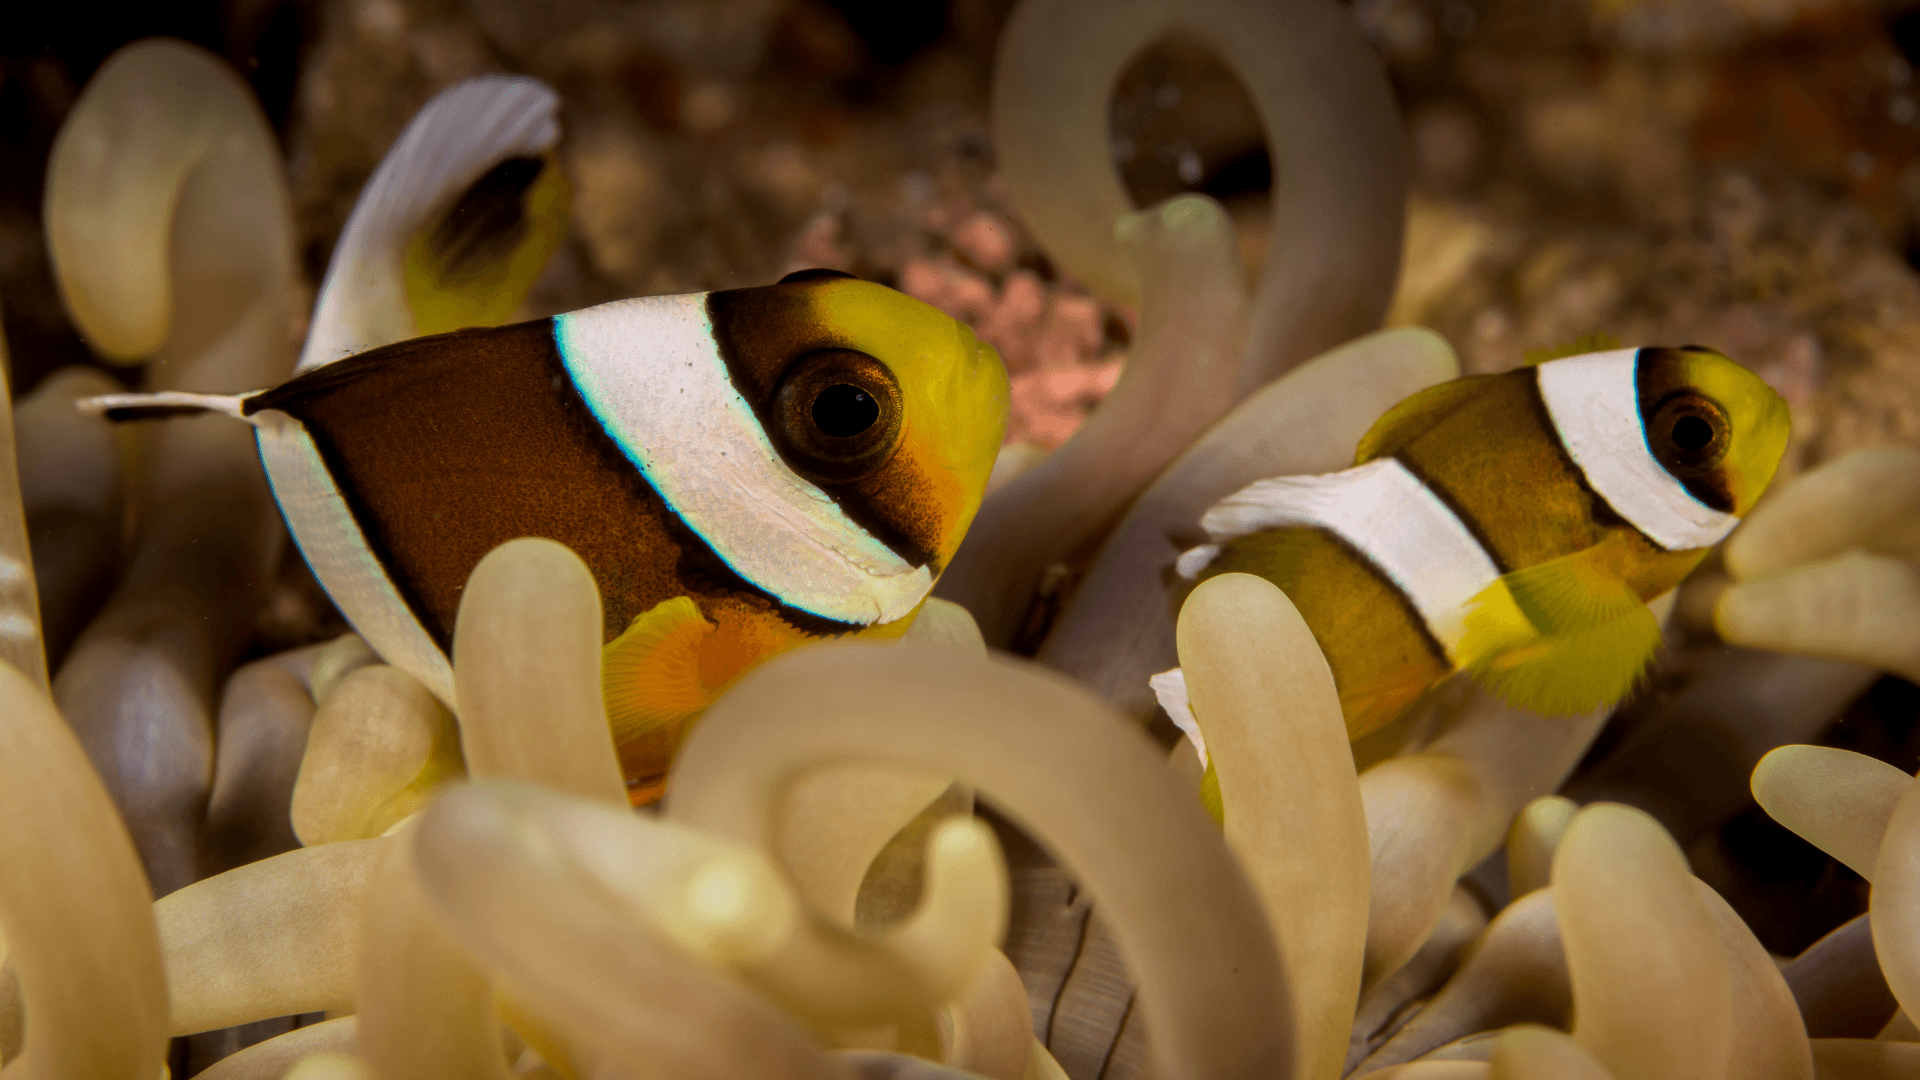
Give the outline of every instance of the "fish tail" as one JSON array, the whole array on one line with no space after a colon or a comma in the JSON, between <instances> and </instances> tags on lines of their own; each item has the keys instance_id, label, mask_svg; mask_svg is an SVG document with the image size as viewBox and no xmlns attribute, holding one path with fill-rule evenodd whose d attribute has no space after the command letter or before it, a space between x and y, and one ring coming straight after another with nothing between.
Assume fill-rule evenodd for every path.
<instances>
[{"instance_id":1,"label":"fish tail","mask_svg":"<svg viewBox=\"0 0 1920 1080\"><path fill-rule=\"evenodd\" d=\"M302 374L342 358L403 339L462 327L506 322L564 231L566 201L558 163L550 156L559 139L559 97L549 86L528 77L489 75L466 80L440 93L416 114L365 185L341 233L317 299L310 331L295 373ZM439 294L447 268L493 273L473 303L448 305ZM430 267L419 263L422 251L409 252L417 239L435 256Z\"/></svg>"}]
</instances>

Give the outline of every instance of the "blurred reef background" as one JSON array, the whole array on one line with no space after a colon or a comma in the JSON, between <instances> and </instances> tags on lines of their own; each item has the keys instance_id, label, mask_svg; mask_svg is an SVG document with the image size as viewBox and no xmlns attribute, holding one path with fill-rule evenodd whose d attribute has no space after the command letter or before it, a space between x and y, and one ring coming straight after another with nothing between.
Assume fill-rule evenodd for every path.
<instances>
[{"instance_id":1,"label":"blurred reef background","mask_svg":"<svg viewBox=\"0 0 1920 1080\"><path fill-rule=\"evenodd\" d=\"M300 267L314 288L357 193L405 122L439 89L489 71L528 73L563 96L561 157L573 186L573 231L529 298L528 319L625 296L759 285L797 267L830 266L901 288L973 323L1007 360L1016 387L1008 470L1060 444L1114 382L1130 340L1134 313L1103 305L1057 271L1023 230L997 177L986 112L994 49L1011 0L883 3L872 0L235 0L102 11L78 4L29 4L10 13L0 43L0 287L17 401L53 369L90 359L55 295L39 215L49 145L81 88L115 48L151 35L179 36L227 58L253 85L282 144L297 206ZM1390 69L1414 162L1404 272L1389 324L1433 326L1456 347L1468 372L1501 371L1534 350L1602 331L1628 343L1704 343L1754 368L1791 402L1795 437L1781 479L1861 446L1920 442L1920 7L1853 0L1356 0L1348 6ZM1619 798L1654 810L1772 952L1790 956L1865 908L1865 882L1761 814L1748 797L1745 750L1701 743L1698 725L1676 724L1702 664L1738 673L1706 620L1717 578L1709 568L1682 598L1675 650L1652 692L1616 716L1569 789L1580 798ZM1266 258L1266 195L1276 176L1249 96L1204 48L1174 36L1145 49L1113 88L1111 149L1138 206L1191 190L1218 197L1233 215L1250 277ZM1878 756L1911 774L1920 764L1920 690L1901 680L1822 670L1829 684L1865 692L1817 741ZM323 640L345 629L290 547L250 656Z\"/></svg>"}]
</instances>

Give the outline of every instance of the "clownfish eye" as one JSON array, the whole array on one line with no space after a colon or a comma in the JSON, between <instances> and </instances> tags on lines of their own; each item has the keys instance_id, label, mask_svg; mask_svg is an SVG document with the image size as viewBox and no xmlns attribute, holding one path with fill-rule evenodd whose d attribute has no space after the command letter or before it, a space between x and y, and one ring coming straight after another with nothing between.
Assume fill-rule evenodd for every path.
<instances>
[{"instance_id":1,"label":"clownfish eye","mask_svg":"<svg viewBox=\"0 0 1920 1080\"><path fill-rule=\"evenodd\" d=\"M892 373L875 358L853 350L827 349L806 354L790 365L774 391L769 434L791 466L804 474L827 481L849 481L869 473L889 459L897 445L901 427L901 394Z\"/></svg>"},{"instance_id":2,"label":"clownfish eye","mask_svg":"<svg viewBox=\"0 0 1920 1080\"><path fill-rule=\"evenodd\" d=\"M1685 452L1697 452L1707 446L1713 438L1713 430L1708 422L1697 416L1681 416L1673 425L1670 435L1676 447Z\"/></svg>"},{"instance_id":3,"label":"clownfish eye","mask_svg":"<svg viewBox=\"0 0 1920 1080\"><path fill-rule=\"evenodd\" d=\"M852 438L869 429L879 417L880 408L878 402L864 390L850 384L838 383L826 388L815 398L811 413L815 426L829 438Z\"/></svg>"},{"instance_id":4,"label":"clownfish eye","mask_svg":"<svg viewBox=\"0 0 1920 1080\"><path fill-rule=\"evenodd\" d=\"M1701 395L1681 392L1662 402L1647 426L1649 441L1656 458L1671 472L1680 477L1697 476L1716 467L1726 454L1730 437L1730 426L1725 414L1718 405Z\"/></svg>"}]
</instances>

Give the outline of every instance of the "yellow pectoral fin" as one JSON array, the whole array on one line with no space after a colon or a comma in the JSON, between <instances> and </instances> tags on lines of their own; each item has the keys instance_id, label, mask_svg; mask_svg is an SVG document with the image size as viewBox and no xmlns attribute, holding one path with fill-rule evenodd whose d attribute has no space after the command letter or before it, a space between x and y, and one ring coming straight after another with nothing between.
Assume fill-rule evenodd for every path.
<instances>
[{"instance_id":1,"label":"yellow pectoral fin","mask_svg":"<svg viewBox=\"0 0 1920 1080\"><path fill-rule=\"evenodd\" d=\"M667 769L694 721L720 694L760 661L813 639L788 625L770 610L715 600L711 622L692 598L682 596L662 602L635 619L625 632L604 647L602 662L603 697L632 802L641 806L663 794Z\"/></svg>"},{"instance_id":2,"label":"yellow pectoral fin","mask_svg":"<svg viewBox=\"0 0 1920 1080\"><path fill-rule=\"evenodd\" d=\"M634 620L627 630L604 647L602 662L603 697L621 764L637 805L657 798L688 721L710 704L710 697L700 677L702 651L717 627L706 620L691 597L677 597L660 603Z\"/></svg>"},{"instance_id":3,"label":"yellow pectoral fin","mask_svg":"<svg viewBox=\"0 0 1920 1080\"><path fill-rule=\"evenodd\" d=\"M1617 703L1642 677L1663 639L1660 625L1631 586L1602 568L1611 554L1594 548L1508 574L1473 599L1463 621L1463 633L1452 651L1463 669L1516 707L1549 714L1575 714Z\"/></svg>"}]
</instances>

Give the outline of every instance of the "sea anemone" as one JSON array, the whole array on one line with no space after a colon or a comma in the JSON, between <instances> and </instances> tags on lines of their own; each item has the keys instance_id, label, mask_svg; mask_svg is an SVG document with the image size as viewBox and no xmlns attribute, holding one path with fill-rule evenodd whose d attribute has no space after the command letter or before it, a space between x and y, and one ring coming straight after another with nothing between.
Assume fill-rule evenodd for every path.
<instances>
[{"instance_id":1,"label":"sea anemone","mask_svg":"<svg viewBox=\"0 0 1920 1080\"><path fill-rule=\"evenodd\" d=\"M71 410L99 377L69 372L11 410L21 464L0 460L0 1050L11 1076L149 1078L166 1068L167 1038L252 1026L252 1043L204 1071L211 1080L397 1077L1239 1078L1754 1080L1906 1076L1920 1063L1920 795L1903 770L1842 750L1795 745L1878 670L1920 675L1920 454L1868 449L1806 472L1756 509L1690 601L1730 644L1817 656L1800 668L1752 650L1729 654L1608 760L1733 729L1725 686L1784 671L1787 684L1721 755L1768 813L1874 883L1871 911L1783 966L1686 860L1687 834L1729 795L1702 791L1697 819L1558 795L1609 718L1532 716L1458 683L1406 722L1350 745L1327 663L1291 600L1261 578L1223 574L1170 611L1162 578L1202 509L1253 479L1341 468L1372 420L1405 396L1460 374L1452 348L1426 329L1377 330L1397 275L1405 170L1385 78L1345 13L1326 2L1100 5L1028 0L1002 43L994 123L1005 183L1025 226L1100 300L1139 309L1125 375L1074 438L989 496L959 557L900 644L823 643L750 671L705 713L681 750L662 809L630 810L600 694L601 598L585 565L561 544L527 537L494 549L469 578L452 638L457 712L350 635L232 667L283 537L242 427L218 418L170 421L129 438ZM103 357L146 360L153 389L245 390L284 378L295 356L291 209L270 133L242 83L212 57L173 42L129 47L100 70L63 129L48 177L47 238L72 317ZM1199 195L1135 210L1112 173L1103 110L1116 70L1168 27L1196 34L1245 77L1282 170L1266 271L1247 289L1228 213ZM306 348L323 359L420 330L399 246L446 207L424 191L387 234L354 227ZM554 153L553 93L522 79L526 108L475 134L469 158L435 182L454 191L504 156ZM1193 745L1154 738L1148 674L1181 664L1219 781L1221 823L1203 810ZM120 520L124 502L136 526L118 586L82 631L86 583L116 571L113 545L27 552L23 520L39 511L84 528ZM1036 605L1049 572L1069 565L1079 583ZM48 692L42 626L55 654L74 638ZM1632 779L1601 764L1585 792Z\"/></svg>"}]
</instances>

